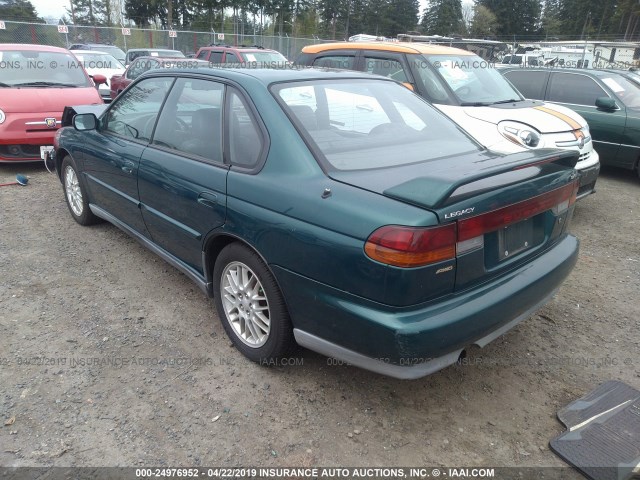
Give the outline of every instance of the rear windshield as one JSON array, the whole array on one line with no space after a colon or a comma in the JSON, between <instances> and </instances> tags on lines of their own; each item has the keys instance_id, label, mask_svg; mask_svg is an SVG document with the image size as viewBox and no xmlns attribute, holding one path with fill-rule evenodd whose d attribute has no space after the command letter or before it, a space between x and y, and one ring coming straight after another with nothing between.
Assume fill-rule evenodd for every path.
<instances>
[{"instance_id":1,"label":"rear windshield","mask_svg":"<svg viewBox=\"0 0 640 480\"><path fill-rule=\"evenodd\" d=\"M387 81L348 79L279 84L273 87L274 93L303 135L328 164L330 168L341 170L358 170L406 165L478 150L480 147L453 123L419 97L401 85Z\"/></svg>"},{"instance_id":2,"label":"rear windshield","mask_svg":"<svg viewBox=\"0 0 640 480\"><path fill-rule=\"evenodd\" d=\"M169 57L180 58L184 58L185 56L181 51L171 50L154 50L149 53L150 56Z\"/></svg>"},{"instance_id":3,"label":"rear windshield","mask_svg":"<svg viewBox=\"0 0 640 480\"><path fill-rule=\"evenodd\" d=\"M78 65L78 60L70 53L33 51L29 50L2 50L0 54L0 66L2 73L0 80L2 87L86 87L91 86L83 68Z\"/></svg>"},{"instance_id":4,"label":"rear windshield","mask_svg":"<svg viewBox=\"0 0 640 480\"><path fill-rule=\"evenodd\" d=\"M114 46L102 46L98 47L93 47L93 49L102 51L108 53L114 57L120 62L124 62L126 56L124 52L119 48Z\"/></svg>"},{"instance_id":5,"label":"rear windshield","mask_svg":"<svg viewBox=\"0 0 640 480\"><path fill-rule=\"evenodd\" d=\"M124 70L124 68L120 62L111 55L106 53L80 53L74 52L75 57L77 57L81 65L82 65L87 69L113 69Z\"/></svg>"}]
</instances>

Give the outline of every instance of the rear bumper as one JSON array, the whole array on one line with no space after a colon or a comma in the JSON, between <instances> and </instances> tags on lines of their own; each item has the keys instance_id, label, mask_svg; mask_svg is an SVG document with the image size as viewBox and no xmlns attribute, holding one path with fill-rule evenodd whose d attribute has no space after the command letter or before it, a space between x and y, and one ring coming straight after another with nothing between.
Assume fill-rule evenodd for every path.
<instances>
[{"instance_id":1,"label":"rear bumper","mask_svg":"<svg viewBox=\"0 0 640 480\"><path fill-rule=\"evenodd\" d=\"M455 363L463 350L472 344L482 347L527 318L548 301L571 271L577 259L579 242L574 236L567 236L550 250L523 266L489 282L434 302L410 308L394 308L366 300L299 276L289 271L273 267L284 294L294 326L294 334L299 344L312 350L362 368L397 378L410 379L422 377Z\"/></svg>"},{"instance_id":2,"label":"rear bumper","mask_svg":"<svg viewBox=\"0 0 640 480\"><path fill-rule=\"evenodd\" d=\"M595 186L600 170L600 162L590 167L578 170L580 174L579 183L579 187L577 197L579 199L583 198L595 192Z\"/></svg>"}]
</instances>

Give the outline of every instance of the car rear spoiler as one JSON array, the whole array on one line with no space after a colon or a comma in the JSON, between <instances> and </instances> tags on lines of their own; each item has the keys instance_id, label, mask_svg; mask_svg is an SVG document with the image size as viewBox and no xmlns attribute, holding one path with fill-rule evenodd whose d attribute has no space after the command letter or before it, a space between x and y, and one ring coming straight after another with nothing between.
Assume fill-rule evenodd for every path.
<instances>
[{"instance_id":1,"label":"car rear spoiler","mask_svg":"<svg viewBox=\"0 0 640 480\"><path fill-rule=\"evenodd\" d=\"M103 104L99 104L95 105L94 104L90 105L68 106L64 107L64 108L61 120L61 127L72 126L72 121L76 114L92 113L98 117L103 113L107 106L108 105Z\"/></svg>"},{"instance_id":2,"label":"car rear spoiler","mask_svg":"<svg viewBox=\"0 0 640 480\"><path fill-rule=\"evenodd\" d=\"M476 168L466 169L463 173L452 163L443 169L441 165L426 176L422 176L394 186L384 191L384 195L431 209L440 208L448 204L493 188L497 186L521 181L523 176L517 172L532 167L539 167L541 171L546 169L551 165L565 169L574 169L579 157L578 152L547 149L542 149L537 151L529 151L502 156L492 157L480 162L475 163ZM483 180L499 176L495 181L483 181Z\"/></svg>"}]
</instances>

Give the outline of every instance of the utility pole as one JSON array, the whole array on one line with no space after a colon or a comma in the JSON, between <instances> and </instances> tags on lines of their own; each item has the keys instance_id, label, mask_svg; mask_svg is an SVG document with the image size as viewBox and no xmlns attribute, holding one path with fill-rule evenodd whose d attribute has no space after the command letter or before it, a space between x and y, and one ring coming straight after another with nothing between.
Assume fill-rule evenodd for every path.
<instances>
[{"instance_id":1,"label":"utility pole","mask_svg":"<svg viewBox=\"0 0 640 480\"><path fill-rule=\"evenodd\" d=\"M172 20L173 6L173 1L171 0L167 0L168 8L167 18L168 28L170 30L172 30L173 18Z\"/></svg>"}]
</instances>

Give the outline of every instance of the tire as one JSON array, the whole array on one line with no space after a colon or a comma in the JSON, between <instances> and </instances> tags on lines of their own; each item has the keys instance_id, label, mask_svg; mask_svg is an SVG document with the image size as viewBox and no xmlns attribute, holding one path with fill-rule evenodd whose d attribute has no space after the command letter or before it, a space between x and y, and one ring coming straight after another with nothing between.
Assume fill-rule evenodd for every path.
<instances>
[{"instance_id":1,"label":"tire","mask_svg":"<svg viewBox=\"0 0 640 480\"><path fill-rule=\"evenodd\" d=\"M90 211L86 190L78 174L78 170L73 160L69 155L62 159L61 172L62 182L66 203L71 214L75 221L81 225L86 226L97 222L97 217Z\"/></svg>"},{"instance_id":2,"label":"tire","mask_svg":"<svg viewBox=\"0 0 640 480\"><path fill-rule=\"evenodd\" d=\"M239 243L232 243L221 251L216 261L213 274L213 288L216 307L219 318L227 334L236 347L250 360L261 363L278 359L293 351L295 346L291 321L281 292L272 274L259 256L253 251ZM243 275L245 286L239 285L234 279Z\"/></svg>"}]
</instances>

